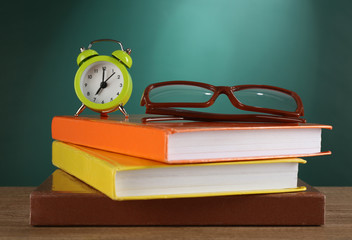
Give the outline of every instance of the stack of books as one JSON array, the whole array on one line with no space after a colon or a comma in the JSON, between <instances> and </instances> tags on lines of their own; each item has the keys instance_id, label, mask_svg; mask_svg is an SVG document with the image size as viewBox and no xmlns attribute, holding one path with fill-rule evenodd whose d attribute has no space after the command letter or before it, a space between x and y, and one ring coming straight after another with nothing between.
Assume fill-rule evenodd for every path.
<instances>
[{"instance_id":1,"label":"stack of books","mask_svg":"<svg viewBox=\"0 0 352 240\"><path fill-rule=\"evenodd\" d=\"M31 195L31 225L64 225L247 225L324 225L325 203L325 195L298 179L299 165L306 162L302 157L332 154L328 151L321 152L321 137L322 129L331 129L331 126L318 124L239 123L227 122L157 122L143 123L140 115L131 116L127 121L121 116L113 115L106 119L95 117L56 116L52 122L52 136L54 140L52 151L52 162L58 169L41 185Z\"/></svg>"}]
</instances>

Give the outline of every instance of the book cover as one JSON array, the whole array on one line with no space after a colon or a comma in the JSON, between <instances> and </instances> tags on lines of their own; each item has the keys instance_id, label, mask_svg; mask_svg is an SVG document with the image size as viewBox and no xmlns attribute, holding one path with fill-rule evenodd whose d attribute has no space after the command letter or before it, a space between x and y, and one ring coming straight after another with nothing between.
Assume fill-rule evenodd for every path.
<instances>
[{"instance_id":1,"label":"book cover","mask_svg":"<svg viewBox=\"0 0 352 240\"><path fill-rule=\"evenodd\" d=\"M98 116L87 117L57 116L52 119L52 137L57 140L104 150L140 157L173 164L184 163L249 160L295 157L302 157L331 154L330 150L321 152L321 129L331 129L330 125L312 124L245 123L223 122L157 122L143 123L141 119L146 115L131 115L127 121L121 115L112 115L107 119L102 119Z\"/></svg>"},{"instance_id":2,"label":"book cover","mask_svg":"<svg viewBox=\"0 0 352 240\"><path fill-rule=\"evenodd\" d=\"M224 162L195 164L172 165L160 162L105 151L62 142L53 141L52 160L53 165L76 177L115 200L171 198L198 197L243 194L252 194L302 191L306 188L297 186L298 165L307 161L297 158L250 161Z\"/></svg>"},{"instance_id":3,"label":"book cover","mask_svg":"<svg viewBox=\"0 0 352 240\"><path fill-rule=\"evenodd\" d=\"M146 226L207 226L216 225L220 226L233 225L294 225L298 226L311 225L323 225L325 217L325 195L303 182L298 184L306 187L307 191L302 192L252 195L239 195L197 198L159 199L132 201L115 201L61 170L57 170L30 194L30 224L37 226Z\"/></svg>"}]
</instances>

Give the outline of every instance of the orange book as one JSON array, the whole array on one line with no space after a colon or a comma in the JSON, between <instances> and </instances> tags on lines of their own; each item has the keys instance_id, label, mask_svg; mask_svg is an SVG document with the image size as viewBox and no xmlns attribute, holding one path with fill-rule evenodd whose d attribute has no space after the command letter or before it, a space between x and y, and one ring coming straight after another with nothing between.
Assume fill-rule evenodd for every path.
<instances>
[{"instance_id":1,"label":"orange book","mask_svg":"<svg viewBox=\"0 0 352 240\"><path fill-rule=\"evenodd\" d=\"M141 119L144 115L132 115L126 121L122 115L112 115L106 119L102 119L98 116L75 117L71 116L57 116L52 119L52 137L57 140L104 150L170 163L189 163L264 159L314 156L331 154L330 151L321 152L321 135L322 129L333 129L328 125L304 123L300 124L256 123L214 122L153 122L143 123Z\"/></svg>"}]
</instances>

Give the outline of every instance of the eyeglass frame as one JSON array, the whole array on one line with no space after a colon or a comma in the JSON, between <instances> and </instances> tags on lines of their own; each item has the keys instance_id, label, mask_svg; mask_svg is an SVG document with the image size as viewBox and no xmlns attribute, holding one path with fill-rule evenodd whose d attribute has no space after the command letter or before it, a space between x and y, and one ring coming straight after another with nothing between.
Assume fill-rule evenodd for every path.
<instances>
[{"instance_id":1,"label":"eyeglass frame","mask_svg":"<svg viewBox=\"0 0 352 240\"><path fill-rule=\"evenodd\" d=\"M305 119L299 117L304 116L304 108L301 99L297 93L283 88L267 85L257 85L253 84L230 86L216 86L206 83L191 81L166 81L164 82L154 83L147 86L143 93L140 104L142 106L146 106L146 113L155 114L179 116L189 119L216 120L258 121L293 122L305 122ZM250 106L241 103L236 97L234 92L245 89L265 89L272 90L286 94L292 97L295 101L297 106L294 112L275 109ZM151 101L149 95L150 91L156 88L171 85L186 85L199 87L207 89L214 93L208 101L199 103L199 102L188 103L182 102L155 103ZM182 108L204 108L212 106L220 94L226 94L233 106L241 110L253 112L265 113L270 115L246 114L224 114L201 112L182 109L175 109L175 107Z\"/></svg>"}]
</instances>

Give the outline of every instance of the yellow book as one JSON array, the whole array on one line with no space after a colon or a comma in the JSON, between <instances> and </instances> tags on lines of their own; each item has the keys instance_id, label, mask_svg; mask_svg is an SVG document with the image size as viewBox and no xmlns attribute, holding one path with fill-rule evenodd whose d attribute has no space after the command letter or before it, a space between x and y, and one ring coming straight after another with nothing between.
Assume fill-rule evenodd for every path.
<instances>
[{"instance_id":1,"label":"yellow book","mask_svg":"<svg viewBox=\"0 0 352 240\"><path fill-rule=\"evenodd\" d=\"M197 197L243 194L254 194L288 192L304 191L305 187L297 187L298 164L307 162L299 158L278 159L254 161L221 162L213 163L189 164L171 165L164 163L100 150L66 143L53 141L52 160L54 165L79 179L115 200L151 199L162 198L174 198Z\"/></svg>"}]
</instances>

